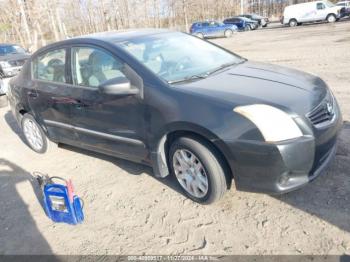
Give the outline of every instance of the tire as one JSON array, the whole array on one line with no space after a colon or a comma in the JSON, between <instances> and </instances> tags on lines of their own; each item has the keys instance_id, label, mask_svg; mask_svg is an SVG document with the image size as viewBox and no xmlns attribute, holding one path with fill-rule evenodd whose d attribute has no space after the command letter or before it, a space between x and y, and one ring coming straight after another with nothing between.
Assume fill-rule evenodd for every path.
<instances>
[{"instance_id":1,"label":"tire","mask_svg":"<svg viewBox=\"0 0 350 262\"><path fill-rule=\"evenodd\" d=\"M48 150L48 148L49 142L45 134L40 126L31 114L27 113L23 115L21 122L21 126L25 139L26 144L34 151L40 154L45 154Z\"/></svg>"},{"instance_id":2,"label":"tire","mask_svg":"<svg viewBox=\"0 0 350 262\"><path fill-rule=\"evenodd\" d=\"M298 25L298 23L296 19L291 19L289 22L289 26L292 27L294 27Z\"/></svg>"},{"instance_id":3,"label":"tire","mask_svg":"<svg viewBox=\"0 0 350 262\"><path fill-rule=\"evenodd\" d=\"M203 140L192 137L180 137L174 141L170 147L168 161L172 174L179 184L186 196L196 202L203 204L210 204L218 200L223 196L227 189L227 183L225 169L216 151L210 144ZM179 159L180 159L183 164L180 163ZM201 187L197 186L199 183Z\"/></svg>"},{"instance_id":4,"label":"tire","mask_svg":"<svg viewBox=\"0 0 350 262\"><path fill-rule=\"evenodd\" d=\"M233 31L231 30L225 30L224 35L227 39L228 38L232 37L233 33Z\"/></svg>"},{"instance_id":5,"label":"tire","mask_svg":"<svg viewBox=\"0 0 350 262\"><path fill-rule=\"evenodd\" d=\"M8 100L6 95L0 95L0 108L7 107L8 105Z\"/></svg>"},{"instance_id":6,"label":"tire","mask_svg":"<svg viewBox=\"0 0 350 262\"><path fill-rule=\"evenodd\" d=\"M251 29L250 25L246 25L245 27L245 31L250 31Z\"/></svg>"},{"instance_id":7,"label":"tire","mask_svg":"<svg viewBox=\"0 0 350 262\"><path fill-rule=\"evenodd\" d=\"M195 36L201 39L204 39L204 37L203 33L196 33Z\"/></svg>"},{"instance_id":8,"label":"tire","mask_svg":"<svg viewBox=\"0 0 350 262\"><path fill-rule=\"evenodd\" d=\"M337 19L335 15L333 14L329 14L326 19L328 23L333 23L337 21Z\"/></svg>"}]
</instances>

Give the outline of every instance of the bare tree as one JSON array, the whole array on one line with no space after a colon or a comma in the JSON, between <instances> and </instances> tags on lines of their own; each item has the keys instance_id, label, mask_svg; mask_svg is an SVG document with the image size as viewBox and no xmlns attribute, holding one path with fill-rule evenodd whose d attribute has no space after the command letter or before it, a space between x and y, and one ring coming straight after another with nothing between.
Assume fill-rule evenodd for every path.
<instances>
[{"instance_id":1,"label":"bare tree","mask_svg":"<svg viewBox=\"0 0 350 262\"><path fill-rule=\"evenodd\" d=\"M189 30L190 23L200 20L215 19L223 19L227 17L237 15L243 12L258 13L264 15L277 17L281 15L286 5L310 1L311 0L101 0L97 1L93 0L1 0L0 5L0 38L2 42L10 41L19 43L24 46L33 50L52 41L57 41L69 37L102 31L146 27L169 27L185 31Z\"/></svg>"}]
</instances>

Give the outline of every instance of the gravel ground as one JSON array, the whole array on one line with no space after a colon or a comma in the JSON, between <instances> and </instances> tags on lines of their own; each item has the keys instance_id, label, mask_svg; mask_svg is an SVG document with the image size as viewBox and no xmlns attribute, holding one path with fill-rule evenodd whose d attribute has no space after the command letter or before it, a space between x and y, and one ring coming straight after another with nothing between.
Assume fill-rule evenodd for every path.
<instances>
[{"instance_id":1,"label":"gravel ground","mask_svg":"<svg viewBox=\"0 0 350 262\"><path fill-rule=\"evenodd\" d=\"M152 177L152 171L147 167L70 147L61 146L44 155L35 154L22 141L22 135L8 108L2 108L0 112L0 146L0 254L190 254L350 254L350 172L350 122L345 122L340 138L339 148L335 160L321 178L300 190L279 197L241 192L231 189L220 202L210 206L202 206L192 202L180 194L178 188L172 179L158 180ZM326 24L240 33L229 39L217 39L213 41L249 59L285 65L319 75L326 80L340 103L346 121L350 121L350 21L333 24ZM78 226L52 223L45 215L38 199L40 193L32 175L34 171L73 179L77 191L85 202L86 221Z\"/></svg>"}]
</instances>

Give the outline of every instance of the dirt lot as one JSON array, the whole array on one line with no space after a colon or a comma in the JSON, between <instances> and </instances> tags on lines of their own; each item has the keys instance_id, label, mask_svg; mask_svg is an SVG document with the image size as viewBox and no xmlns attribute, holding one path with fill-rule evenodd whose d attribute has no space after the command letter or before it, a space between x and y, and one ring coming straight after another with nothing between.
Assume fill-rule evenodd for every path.
<instances>
[{"instance_id":1,"label":"dirt lot","mask_svg":"<svg viewBox=\"0 0 350 262\"><path fill-rule=\"evenodd\" d=\"M22 141L22 135L8 108L0 109L0 146L0 254L169 254L350 254L350 122L344 125L336 158L326 173L313 183L298 191L278 197L236 191L232 189L221 202L211 206L201 206L190 201L180 194L172 179L161 181L152 177L150 169L140 165L64 146L42 156L34 153ZM346 121L350 121L350 21L331 25L327 24L280 29L263 30L238 34L230 39L218 39L214 41L250 59L290 66L319 75L326 80L338 99ZM73 179L76 189L85 202L86 221L83 225L73 226L52 223L46 216L38 200L38 188L32 177L34 171Z\"/></svg>"}]
</instances>

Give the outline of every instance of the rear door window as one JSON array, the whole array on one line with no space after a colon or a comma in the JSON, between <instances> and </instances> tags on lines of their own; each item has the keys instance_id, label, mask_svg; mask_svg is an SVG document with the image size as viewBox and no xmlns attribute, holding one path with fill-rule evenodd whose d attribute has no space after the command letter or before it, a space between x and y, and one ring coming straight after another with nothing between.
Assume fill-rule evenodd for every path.
<instances>
[{"instance_id":1,"label":"rear door window","mask_svg":"<svg viewBox=\"0 0 350 262\"><path fill-rule=\"evenodd\" d=\"M33 70L33 78L38 80L49 81L53 82L66 83L65 71L66 63L66 49L55 49L57 50L52 50L37 57L33 60L32 68Z\"/></svg>"}]
</instances>

